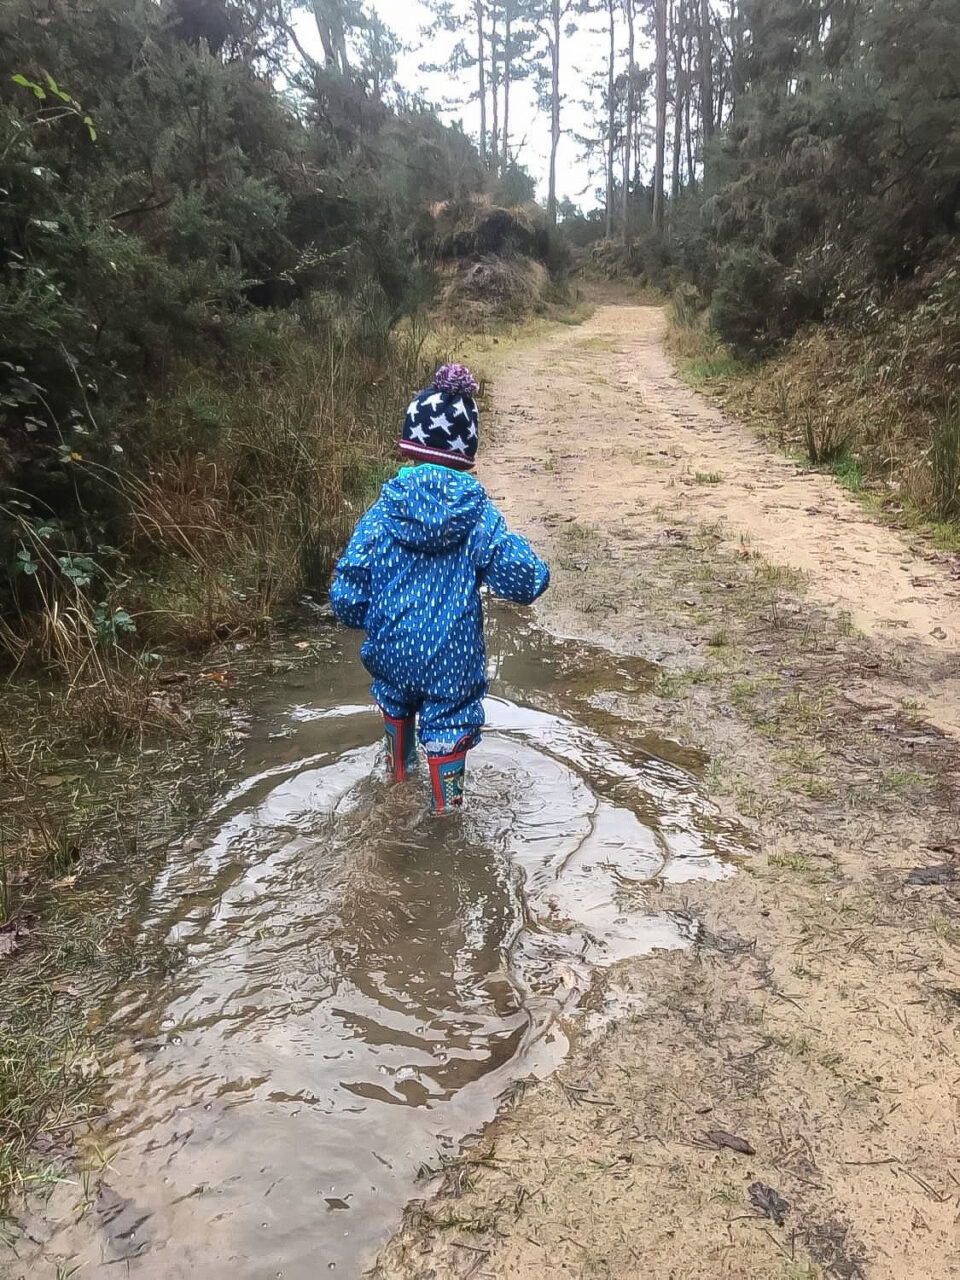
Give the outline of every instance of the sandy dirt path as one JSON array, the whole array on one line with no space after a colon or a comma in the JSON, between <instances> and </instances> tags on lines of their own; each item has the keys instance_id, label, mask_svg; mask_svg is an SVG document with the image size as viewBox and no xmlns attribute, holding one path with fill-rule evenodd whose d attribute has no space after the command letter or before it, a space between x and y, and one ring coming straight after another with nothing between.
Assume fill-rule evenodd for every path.
<instances>
[{"instance_id":1,"label":"sandy dirt path","mask_svg":"<svg viewBox=\"0 0 960 1280\"><path fill-rule=\"evenodd\" d=\"M721 814L742 824L745 854L728 880L646 887L648 905L689 923L692 947L623 963L585 995L588 1010L614 998L630 1012L596 1035L574 1025L575 1049L557 1076L530 1087L414 1207L373 1271L382 1280L447 1277L557 1277L926 1280L960 1276L960 700L960 586L954 568L872 521L835 483L775 455L679 381L663 348L664 317L657 308L602 304L587 324L489 352L492 399L482 477L507 514L551 559L555 580L539 611L548 628L652 659L662 672L646 692L611 691L604 700L636 742L652 732L710 753L703 782ZM704 1136L717 1131L743 1140L732 1147Z\"/></svg>"},{"instance_id":2,"label":"sandy dirt path","mask_svg":"<svg viewBox=\"0 0 960 1280\"><path fill-rule=\"evenodd\" d=\"M631 540L644 535L664 512L686 530L721 522L725 542L804 573L809 596L835 615L844 613L908 665L912 696L928 700L928 717L946 729L960 730L960 560L943 556L943 564L896 532L877 523L828 476L810 472L765 447L748 431L679 380L663 345L666 322L661 308L606 305L583 327L563 330L541 345L513 352L492 390L497 445L484 463L484 476L510 516L537 523L570 517L604 529L623 545L621 565L627 569Z\"/></svg>"}]
</instances>

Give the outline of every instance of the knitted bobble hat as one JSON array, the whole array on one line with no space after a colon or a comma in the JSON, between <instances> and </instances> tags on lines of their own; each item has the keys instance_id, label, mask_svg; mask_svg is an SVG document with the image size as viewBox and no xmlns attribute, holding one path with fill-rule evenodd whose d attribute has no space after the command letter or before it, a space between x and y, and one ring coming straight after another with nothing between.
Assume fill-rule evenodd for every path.
<instances>
[{"instance_id":1,"label":"knitted bobble hat","mask_svg":"<svg viewBox=\"0 0 960 1280\"><path fill-rule=\"evenodd\" d=\"M474 396L480 387L466 366L446 363L437 370L431 383L410 402L404 422L399 448L402 453L420 461L439 463L463 470L471 470L474 466L479 440L479 416Z\"/></svg>"}]
</instances>

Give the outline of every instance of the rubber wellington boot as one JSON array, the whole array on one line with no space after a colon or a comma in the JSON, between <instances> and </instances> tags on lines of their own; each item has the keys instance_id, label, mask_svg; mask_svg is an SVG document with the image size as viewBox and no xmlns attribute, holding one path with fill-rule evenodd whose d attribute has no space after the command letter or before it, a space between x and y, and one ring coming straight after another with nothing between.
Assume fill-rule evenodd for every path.
<instances>
[{"instance_id":1,"label":"rubber wellington boot","mask_svg":"<svg viewBox=\"0 0 960 1280\"><path fill-rule=\"evenodd\" d=\"M383 714L386 742L388 775L391 782L402 782L417 765L417 753L415 733L415 717L396 719Z\"/></svg>"},{"instance_id":2,"label":"rubber wellington boot","mask_svg":"<svg viewBox=\"0 0 960 1280\"><path fill-rule=\"evenodd\" d=\"M448 754L429 756L430 773L433 796L433 811L438 814L462 805L467 748L458 748Z\"/></svg>"}]
</instances>

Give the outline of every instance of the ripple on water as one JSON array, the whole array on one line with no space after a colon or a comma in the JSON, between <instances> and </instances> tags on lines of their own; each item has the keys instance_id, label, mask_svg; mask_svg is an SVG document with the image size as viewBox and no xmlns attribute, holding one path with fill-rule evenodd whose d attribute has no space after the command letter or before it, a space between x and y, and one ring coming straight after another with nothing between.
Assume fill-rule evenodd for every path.
<instances>
[{"instance_id":1,"label":"ripple on water","mask_svg":"<svg viewBox=\"0 0 960 1280\"><path fill-rule=\"evenodd\" d=\"M116 1035L104 1136L111 1152L104 1211L56 1230L49 1249L82 1260L86 1277L121 1259L139 1277L313 1277L320 1268L355 1276L414 1190L415 1171L491 1118L499 1094L517 1077L552 1070L566 1050L563 1022L595 969L658 948L682 947L690 935L686 922L646 907L647 888L655 881L726 875L736 836L718 824L674 748L662 757L630 746L630 728L588 709L597 688L641 687L650 669L574 646L501 622L490 637L494 686L485 741L470 757L468 809L445 820L428 816L424 779L393 789L383 783L377 717L369 712L360 664L345 661L320 676L314 700L269 698L249 750L251 769L168 861L153 887L140 945L176 957L150 980L118 990L104 1013Z\"/></svg>"}]
</instances>

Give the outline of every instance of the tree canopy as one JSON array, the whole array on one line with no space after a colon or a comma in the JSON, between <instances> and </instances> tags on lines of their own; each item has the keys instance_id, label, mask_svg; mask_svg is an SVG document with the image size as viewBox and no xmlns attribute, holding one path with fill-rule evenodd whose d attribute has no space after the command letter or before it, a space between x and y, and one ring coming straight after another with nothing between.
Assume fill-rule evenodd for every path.
<instances>
[{"instance_id":1,"label":"tree canopy","mask_svg":"<svg viewBox=\"0 0 960 1280\"><path fill-rule=\"evenodd\" d=\"M0 425L0 560L23 589L32 560L21 538L25 519L47 529L53 517L65 549L113 538L117 503L79 460L113 470L143 467L164 441L144 432L150 406L190 364L226 362L269 340L271 318L326 294L363 302L366 315L382 316L386 328L422 303L427 293L433 229L429 205L479 189L483 178L475 148L461 130L443 125L428 107L398 93L387 96L395 45L383 24L352 3L318 0L313 7L326 56L318 60L297 54L290 7L226 0L94 0L78 8L64 0L11 0L0 11ZM191 446L204 444L199 424Z\"/></svg>"}]
</instances>

